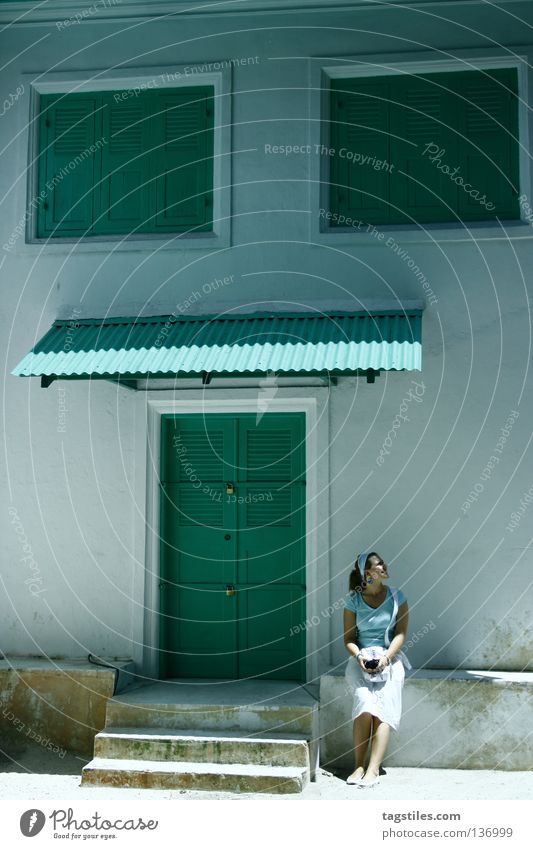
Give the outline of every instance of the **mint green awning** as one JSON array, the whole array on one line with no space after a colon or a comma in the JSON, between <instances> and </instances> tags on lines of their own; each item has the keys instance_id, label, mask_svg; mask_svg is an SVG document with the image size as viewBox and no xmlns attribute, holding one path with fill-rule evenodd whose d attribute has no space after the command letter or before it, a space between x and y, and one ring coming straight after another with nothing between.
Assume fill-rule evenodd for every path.
<instances>
[{"instance_id":1,"label":"mint green awning","mask_svg":"<svg viewBox=\"0 0 533 849\"><path fill-rule=\"evenodd\" d=\"M201 316L166 315L162 316L70 319L59 319L12 371L15 376L42 376L44 386L54 379L138 379L171 377L258 376L273 372L277 375L340 375L373 374L382 370L421 370L421 309L405 312L303 313L266 313Z\"/></svg>"}]
</instances>

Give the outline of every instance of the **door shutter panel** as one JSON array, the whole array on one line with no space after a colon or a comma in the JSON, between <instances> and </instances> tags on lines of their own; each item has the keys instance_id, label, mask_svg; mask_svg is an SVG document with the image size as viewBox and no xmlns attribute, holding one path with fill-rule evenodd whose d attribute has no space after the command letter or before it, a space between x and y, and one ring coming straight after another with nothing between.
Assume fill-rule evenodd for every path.
<instances>
[{"instance_id":1,"label":"door shutter panel","mask_svg":"<svg viewBox=\"0 0 533 849\"><path fill-rule=\"evenodd\" d=\"M225 481L233 477L235 464L234 427L230 417L193 415L169 416L162 417L161 447L161 625L162 650L162 673L170 677L213 677L215 666L217 677L236 677L236 627L234 605L225 595L223 587L234 580L236 535L231 522L232 509L226 494Z\"/></svg>"},{"instance_id":2,"label":"door shutter panel","mask_svg":"<svg viewBox=\"0 0 533 849\"><path fill-rule=\"evenodd\" d=\"M331 94L331 146L334 152L330 158L330 195L332 212L369 223L386 223L388 216L389 171L378 163L387 163L389 159L389 84L382 81L344 81L333 84ZM335 226L336 222L333 218L330 225ZM341 222L338 226L347 226Z\"/></svg>"},{"instance_id":3,"label":"door shutter panel","mask_svg":"<svg viewBox=\"0 0 533 849\"><path fill-rule=\"evenodd\" d=\"M221 562L234 563L233 540L221 547L228 508L223 482L233 474L233 464L227 465L226 460L232 456L232 441L231 421L207 417L204 424L201 417L192 415L188 417L164 417L162 423L162 485L168 508L172 511L173 519L167 529L165 540L170 549L165 551L167 566L177 581L195 583L231 579L233 573L225 574Z\"/></svg>"},{"instance_id":4,"label":"door shutter panel","mask_svg":"<svg viewBox=\"0 0 533 849\"><path fill-rule=\"evenodd\" d=\"M239 548L238 568L239 638L239 672L241 676L262 675L282 679L300 679L305 676L305 643L302 629L298 627L305 618L304 590L305 582L305 419L303 414L267 414L258 421L256 416L241 416L239 423L238 453L240 502L238 506Z\"/></svg>"},{"instance_id":5,"label":"door shutter panel","mask_svg":"<svg viewBox=\"0 0 533 849\"><path fill-rule=\"evenodd\" d=\"M497 217L504 219L519 218L518 193L519 187L517 69L498 69L485 72L473 72L457 73L455 77L460 152L461 173L468 188L459 188L459 210L461 218L468 220L478 220Z\"/></svg>"},{"instance_id":6,"label":"door shutter panel","mask_svg":"<svg viewBox=\"0 0 533 849\"><path fill-rule=\"evenodd\" d=\"M208 230L212 229L213 145L213 89L203 87L190 89L185 93L156 92L153 96L153 112L151 120L154 155L153 160L155 182L155 231Z\"/></svg>"},{"instance_id":7,"label":"door shutter panel","mask_svg":"<svg viewBox=\"0 0 533 849\"><path fill-rule=\"evenodd\" d=\"M391 223L439 222L456 221L457 189L449 174L440 169L439 165L448 166L450 171L459 165L456 136L452 131L456 123L454 96L447 90L452 74L439 74L427 78L404 75L394 78L391 86L393 103L391 107L391 160L394 165L390 180L391 196Z\"/></svg>"},{"instance_id":8,"label":"door shutter panel","mask_svg":"<svg viewBox=\"0 0 533 849\"><path fill-rule=\"evenodd\" d=\"M99 192L100 206L95 224L95 232L128 234L132 232L149 231L153 226L150 207L150 155L149 120L147 116L147 94L143 93L136 97L116 101L113 92L104 94L102 113L103 133L106 143L102 150L102 178Z\"/></svg>"},{"instance_id":9,"label":"door shutter panel","mask_svg":"<svg viewBox=\"0 0 533 849\"><path fill-rule=\"evenodd\" d=\"M99 134L100 121L97 95L52 95L41 97L39 181L40 197L38 236L78 236L89 235L92 228L95 174L99 151L90 150Z\"/></svg>"}]
</instances>

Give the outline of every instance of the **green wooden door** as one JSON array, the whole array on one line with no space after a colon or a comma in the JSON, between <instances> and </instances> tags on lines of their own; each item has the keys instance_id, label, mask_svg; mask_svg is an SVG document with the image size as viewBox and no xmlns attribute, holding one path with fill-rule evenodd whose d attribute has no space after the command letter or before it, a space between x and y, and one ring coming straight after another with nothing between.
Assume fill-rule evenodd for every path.
<instances>
[{"instance_id":1,"label":"green wooden door","mask_svg":"<svg viewBox=\"0 0 533 849\"><path fill-rule=\"evenodd\" d=\"M305 680L305 629L295 627L305 621L305 414L264 414L259 419L253 414L168 415L162 416L161 479L160 673L162 677L244 678L248 677Z\"/></svg>"}]
</instances>

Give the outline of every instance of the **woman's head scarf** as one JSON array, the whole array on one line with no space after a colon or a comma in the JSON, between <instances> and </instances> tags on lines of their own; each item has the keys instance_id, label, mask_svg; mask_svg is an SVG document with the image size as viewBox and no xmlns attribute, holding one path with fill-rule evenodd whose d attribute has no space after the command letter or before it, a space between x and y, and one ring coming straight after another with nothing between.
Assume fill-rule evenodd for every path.
<instances>
[{"instance_id":1,"label":"woman's head scarf","mask_svg":"<svg viewBox=\"0 0 533 849\"><path fill-rule=\"evenodd\" d=\"M366 561L368 556L368 552L364 552L358 555L358 566L362 575L364 576L364 573Z\"/></svg>"}]
</instances>

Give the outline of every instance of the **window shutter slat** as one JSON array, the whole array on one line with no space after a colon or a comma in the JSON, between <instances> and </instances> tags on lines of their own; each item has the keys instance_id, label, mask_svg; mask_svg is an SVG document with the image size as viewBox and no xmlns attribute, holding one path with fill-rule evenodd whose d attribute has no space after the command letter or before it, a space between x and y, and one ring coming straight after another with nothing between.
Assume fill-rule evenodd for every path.
<instances>
[{"instance_id":1,"label":"window shutter slat","mask_svg":"<svg viewBox=\"0 0 533 849\"><path fill-rule=\"evenodd\" d=\"M391 176L391 222L401 223L457 221L457 186L441 166L447 165L451 170L458 165L456 137L453 132L456 122L455 106L453 98L447 90L450 74L440 74L429 78L410 76L395 77L391 86L391 160L394 166Z\"/></svg>"},{"instance_id":2,"label":"window shutter slat","mask_svg":"<svg viewBox=\"0 0 533 849\"><path fill-rule=\"evenodd\" d=\"M210 230L212 225L213 148L212 88L201 87L182 93L158 92L155 96L157 106L152 121L153 156L156 214L155 219L156 229L161 231Z\"/></svg>"},{"instance_id":3,"label":"window shutter slat","mask_svg":"<svg viewBox=\"0 0 533 849\"><path fill-rule=\"evenodd\" d=\"M41 97L40 141L41 145L39 178L40 202L37 233L39 237L54 236L78 236L89 235L92 227L95 177L95 144L99 119L97 97L88 95L51 95Z\"/></svg>"},{"instance_id":4,"label":"window shutter slat","mask_svg":"<svg viewBox=\"0 0 533 849\"><path fill-rule=\"evenodd\" d=\"M457 96L458 128L462 133L460 150L461 172L467 186L459 191L459 204L460 216L466 220L495 217L511 219L519 217L518 197L519 191L517 73L515 69L499 69L484 73L478 73L474 77L466 73L457 74L456 89L461 98Z\"/></svg>"},{"instance_id":5,"label":"window shutter slat","mask_svg":"<svg viewBox=\"0 0 533 849\"><path fill-rule=\"evenodd\" d=\"M345 216L368 223L382 222L388 220L389 172L386 167L389 157L389 87L386 82L364 81L341 81L332 87L330 107L331 123L331 146L334 152L330 159L330 196L332 200L332 211L340 216ZM341 219L338 226L346 226ZM332 226L337 223L333 217Z\"/></svg>"},{"instance_id":6,"label":"window shutter slat","mask_svg":"<svg viewBox=\"0 0 533 849\"><path fill-rule=\"evenodd\" d=\"M152 229L153 223L150 207L150 159L149 118L147 112L147 95L142 93L136 97L115 100L114 94L110 92L104 95L102 115L104 137L107 143L102 150L102 176L99 195L100 206L95 224L95 232L128 234Z\"/></svg>"}]
</instances>

